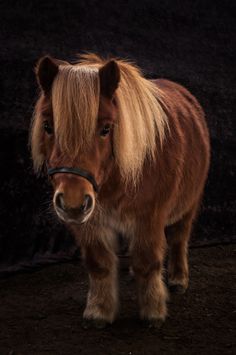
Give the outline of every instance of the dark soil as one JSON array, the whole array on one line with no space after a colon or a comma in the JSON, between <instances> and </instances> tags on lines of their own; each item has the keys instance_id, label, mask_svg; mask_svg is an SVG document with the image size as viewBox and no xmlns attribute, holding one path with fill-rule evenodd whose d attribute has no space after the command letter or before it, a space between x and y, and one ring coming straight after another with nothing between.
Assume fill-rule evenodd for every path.
<instances>
[{"instance_id":1,"label":"dark soil","mask_svg":"<svg viewBox=\"0 0 236 355\"><path fill-rule=\"evenodd\" d=\"M81 328L82 314L85 303L88 284L87 275L80 262L66 263L45 268L33 273L18 274L0 281L0 355L12 354L19 355L80 355L89 354L114 355L118 354L133 355L175 354L182 355L235 354L236 347L235 326L236 313L235 284L235 263L236 245L203 248L194 248L190 250L190 267L191 273L190 286L185 295L171 295L169 306L169 316L161 330L152 330L144 328L139 322L138 317L135 284L129 277L127 267L127 261L121 260L120 284L121 306L120 315L113 325L104 330L85 330Z\"/></svg>"},{"instance_id":2,"label":"dark soil","mask_svg":"<svg viewBox=\"0 0 236 355\"><path fill-rule=\"evenodd\" d=\"M51 197L47 179L34 177L28 146L28 133L34 105L38 91L33 69L38 59L47 53L59 58L69 60L75 59L76 52L91 51L104 56L112 55L132 59L141 67L148 78L164 77L178 82L186 86L198 99L204 108L210 132L212 147L211 167L200 215L191 240L192 245L213 244L217 242L226 243L236 241L236 197L235 186L236 164L235 114L234 110L236 97L235 74L236 53L235 49L236 23L235 19L236 7L236 0L180 0L129 0L125 1L95 0L39 0L9 0L0 2L0 42L1 46L0 57L1 64L0 79L1 90L0 101L0 162L1 166L0 187L0 274L41 264L76 256L78 251L73 239L57 221L49 210Z\"/></svg>"}]
</instances>

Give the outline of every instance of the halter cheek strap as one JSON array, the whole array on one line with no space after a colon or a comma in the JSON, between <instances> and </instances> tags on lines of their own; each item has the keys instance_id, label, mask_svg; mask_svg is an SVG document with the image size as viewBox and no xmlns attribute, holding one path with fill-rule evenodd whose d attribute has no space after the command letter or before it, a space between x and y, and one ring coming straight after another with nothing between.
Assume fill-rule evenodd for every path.
<instances>
[{"instance_id":1,"label":"halter cheek strap","mask_svg":"<svg viewBox=\"0 0 236 355\"><path fill-rule=\"evenodd\" d=\"M60 167L56 167L58 168L48 168L47 171L49 176L51 176L57 173L68 173L78 175L86 179L91 183L93 187L95 192L97 192L99 191L99 187L95 179L92 174L82 169L78 168Z\"/></svg>"}]
</instances>

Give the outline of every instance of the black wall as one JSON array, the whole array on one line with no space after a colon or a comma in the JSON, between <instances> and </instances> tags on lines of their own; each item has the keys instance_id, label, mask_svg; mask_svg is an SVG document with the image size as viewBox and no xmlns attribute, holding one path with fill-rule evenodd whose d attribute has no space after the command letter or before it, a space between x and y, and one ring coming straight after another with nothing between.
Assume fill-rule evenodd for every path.
<instances>
[{"instance_id":1,"label":"black wall","mask_svg":"<svg viewBox=\"0 0 236 355\"><path fill-rule=\"evenodd\" d=\"M235 83L235 43L236 23L235 19L236 1L165 0L135 1L68 0L16 1L0 1L1 26L0 39L1 78L0 111L0 146L1 180L0 189L0 271L10 271L54 260L60 260L78 255L72 238L59 223L50 209L50 187L46 180L36 178L33 174L28 145L28 131L34 104L38 94L33 69L38 58L47 53L62 59L74 59L76 53L83 51L93 51L102 55L113 55L132 59L143 68L146 77L165 77L176 81L186 86L198 98L205 110L212 140L212 163L201 212L193 234L192 245L208 243L235 241L235 167L236 163L235 142L235 116L232 111L236 96Z\"/></svg>"}]
</instances>

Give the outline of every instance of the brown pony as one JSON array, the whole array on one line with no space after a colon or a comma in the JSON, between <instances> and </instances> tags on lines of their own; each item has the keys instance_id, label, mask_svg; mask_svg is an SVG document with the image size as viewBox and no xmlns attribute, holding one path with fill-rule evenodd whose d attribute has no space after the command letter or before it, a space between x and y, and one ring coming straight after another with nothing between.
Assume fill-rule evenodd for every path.
<instances>
[{"instance_id":1,"label":"brown pony","mask_svg":"<svg viewBox=\"0 0 236 355\"><path fill-rule=\"evenodd\" d=\"M140 70L132 63L122 60L105 60L93 54L82 56L78 63L72 64L46 56L41 59L36 68L36 75L42 93L36 105L31 134L32 155L36 172L46 166L54 188L53 204L57 215L72 231L81 249L89 274L90 287L84 314L85 326L102 327L114 321L118 310L117 261L115 236L120 232L129 238L131 265L138 287L138 295L141 319L147 321L150 326L157 326L165 319L167 312L166 306L167 292L163 279L163 264L168 244L168 281L170 288L183 292L187 289L189 277L187 251L191 227L201 199L208 171L210 151L208 131L202 109L196 99L183 87L170 81L161 79L150 81L144 78Z\"/></svg>"}]
</instances>

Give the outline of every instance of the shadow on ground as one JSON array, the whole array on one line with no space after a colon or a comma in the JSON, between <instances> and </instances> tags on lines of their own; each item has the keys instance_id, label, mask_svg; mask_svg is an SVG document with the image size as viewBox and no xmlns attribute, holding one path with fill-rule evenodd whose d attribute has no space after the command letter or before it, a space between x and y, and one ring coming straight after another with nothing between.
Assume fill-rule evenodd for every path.
<instances>
[{"instance_id":1,"label":"shadow on ground","mask_svg":"<svg viewBox=\"0 0 236 355\"><path fill-rule=\"evenodd\" d=\"M87 275L80 262L55 265L33 273L18 274L0 281L0 311L1 317L0 340L0 354L31 355L75 355L79 354L84 355L98 354L105 355L146 355L167 354L184 355L233 354L236 346L235 333L235 306L233 278L235 263L236 245L202 248L195 248L190 250L190 268L191 272L190 287L185 295L172 295L169 304L169 315L163 328L158 331L143 328L139 323L135 285L134 281L130 281L126 262L121 259L120 285L121 305L120 314L117 321L110 327L104 330L84 330L81 326L83 310L85 303L88 284Z\"/></svg>"}]
</instances>

